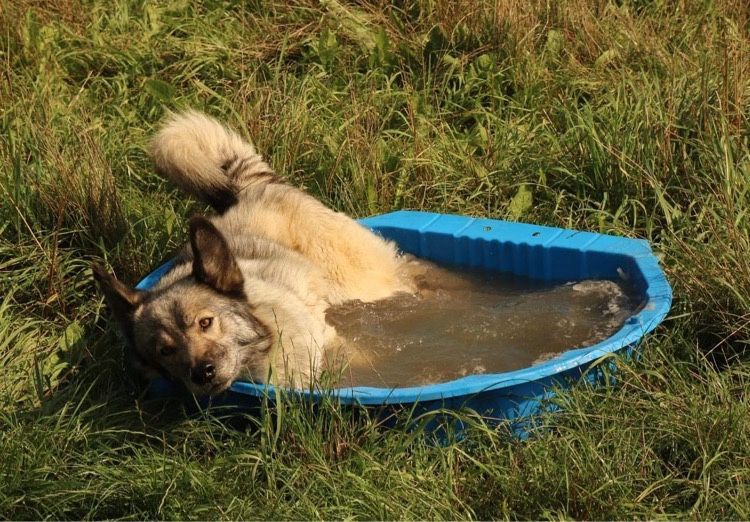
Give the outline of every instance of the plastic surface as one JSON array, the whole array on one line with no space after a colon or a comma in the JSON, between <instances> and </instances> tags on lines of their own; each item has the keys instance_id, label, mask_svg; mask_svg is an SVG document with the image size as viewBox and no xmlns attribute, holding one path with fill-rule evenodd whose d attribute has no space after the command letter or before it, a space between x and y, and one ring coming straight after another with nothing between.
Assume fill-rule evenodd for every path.
<instances>
[{"instance_id":1,"label":"plastic surface","mask_svg":"<svg viewBox=\"0 0 750 522\"><path fill-rule=\"evenodd\" d=\"M423 212L400 211L359 220L363 225L396 242L402 251L440 263L502 272L555 282L564 282L588 279L626 280L642 298L643 306L614 335L593 346L568 351L553 359L531 367L504 373L471 375L456 380L416 387L396 388L351 387L328 390L287 391L317 400L324 396L337 398L341 403L374 406L410 407L418 402L417 413L440 408L470 408L489 418L514 419L536 413L543 399L549 396L551 386L563 386L580 377L594 361L612 353L631 350L664 319L671 306L672 291L648 243L642 240L526 224ZM213 403L254 407L265 397L274 399L274 386L238 381L222 396L213 399ZM136 286L140 289L148 289L172 266L170 262L155 270ZM170 390L162 381L152 388L155 395L163 395Z\"/></svg>"}]
</instances>

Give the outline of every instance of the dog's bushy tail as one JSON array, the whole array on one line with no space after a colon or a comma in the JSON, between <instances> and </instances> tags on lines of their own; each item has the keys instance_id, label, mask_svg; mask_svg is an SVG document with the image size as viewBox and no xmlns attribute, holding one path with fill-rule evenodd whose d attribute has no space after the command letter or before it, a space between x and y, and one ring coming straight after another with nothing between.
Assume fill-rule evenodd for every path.
<instances>
[{"instance_id":1,"label":"dog's bushy tail","mask_svg":"<svg viewBox=\"0 0 750 522\"><path fill-rule=\"evenodd\" d=\"M272 170L256 152L252 145L214 119L196 111L188 111L170 117L151 142L150 153L158 171L183 190L214 207L218 212L223 212L237 202L239 193L254 183L279 182Z\"/></svg>"}]
</instances>

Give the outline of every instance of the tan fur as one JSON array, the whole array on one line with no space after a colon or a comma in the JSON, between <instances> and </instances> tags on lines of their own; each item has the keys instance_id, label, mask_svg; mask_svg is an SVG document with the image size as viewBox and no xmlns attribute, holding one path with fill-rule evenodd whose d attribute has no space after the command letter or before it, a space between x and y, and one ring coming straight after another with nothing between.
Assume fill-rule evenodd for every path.
<instances>
[{"instance_id":1,"label":"tan fur","mask_svg":"<svg viewBox=\"0 0 750 522\"><path fill-rule=\"evenodd\" d=\"M151 154L158 171L187 192L212 205L219 215L191 223L191 245L182 254L176 268L165 276L147 298L124 293L121 299L110 297L118 291L105 276L99 276L111 305L133 307L122 324L132 321L131 338L144 360L183 380L195 393L214 393L219 385L191 385L190 377L202 360L218 361L214 370L223 390L237 376L265 382L271 369L281 385L301 387L313 382L322 363L324 351L335 344L336 333L325 321L325 309L348 300L372 301L413 289L409 278L404 277L406 262L392 245L343 214L335 212L302 191L283 182L248 142L215 120L193 111L172 116L152 140ZM180 355L160 356L156 348L168 330L180 339ZM216 318L209 332L195 326L202 316ZM243 328L249 331L242 348L230 348L232 336L241 338ZM249 317L236 306L246 306Z\"/></svg>"},{"instance_id":2,"label":"tan fur","mask_svg":"<svg viewBox=\"0 0 750 522\"><path fill-rule=\"evenodd\" d=\"M297 188L278 182L271 169L255 151L254 147L214 120L196 112L192 111L171 118L153 140L151 150L156 167L182 189L206 201L205 194L216 187L230 187L238 202L212 221L229 240L246 235L265 238L298 252L322 270L331 282L325 296L332 304L352 299L370 301L384 298L398 291L407 291L410 287L399 278L401 262L392 243L386 242L345 215L332 210ZM227 164L227 172L220 168Z\"/></svg>"}]
</instances>

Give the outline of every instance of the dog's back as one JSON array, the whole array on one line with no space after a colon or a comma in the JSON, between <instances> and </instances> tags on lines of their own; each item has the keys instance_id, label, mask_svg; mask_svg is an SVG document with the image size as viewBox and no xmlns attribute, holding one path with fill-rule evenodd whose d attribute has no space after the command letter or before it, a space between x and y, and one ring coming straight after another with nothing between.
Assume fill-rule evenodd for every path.
<instances>
[{"instance_id":1,"label":"dog's back","mask_svg":"<svg viewBox=\"0 0 750 522\"><path fill-rule=\"evenodd\" d=\"M403 264L393 244L385 241L343 214L335 212L302 191L285 183L256 152L253 146L215 120L196 112L187 112L172 117L155 137L151 147L151 153L158 170L185 191L211 205L219 214L210 220L224 235L235 253L242 256L246 236L263 238L302 255L322 271L328 284L323 298L330 304L356 299L370 301L387 297L399 291L411 291L410 283L403 277Z\"/></svg>"}]
</instances>

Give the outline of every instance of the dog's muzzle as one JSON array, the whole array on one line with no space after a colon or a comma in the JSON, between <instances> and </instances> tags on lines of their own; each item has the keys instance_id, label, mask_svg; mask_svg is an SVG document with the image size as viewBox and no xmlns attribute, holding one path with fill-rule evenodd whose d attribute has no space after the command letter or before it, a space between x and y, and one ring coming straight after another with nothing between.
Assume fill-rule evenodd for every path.
<instances>
[{"instance_id":1,"label":"dog's muzzle","mask_svg":"<svg viewBox=\"0 0 750 522\"><path fill-rule=\"evenodd\" d=\"M196 367L190 369L190 379L196 384L201 386L209 383L215 378L215 366L209 361L200 361Z\"/></svg>"}]
</instances>

